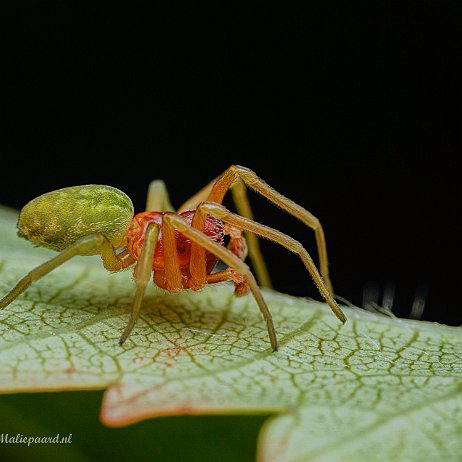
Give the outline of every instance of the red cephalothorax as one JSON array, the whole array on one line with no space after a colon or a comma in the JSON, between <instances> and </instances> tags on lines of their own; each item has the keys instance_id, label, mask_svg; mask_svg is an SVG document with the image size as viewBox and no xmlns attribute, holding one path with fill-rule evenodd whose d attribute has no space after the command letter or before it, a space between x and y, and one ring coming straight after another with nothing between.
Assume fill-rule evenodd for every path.
<instances>
[{"instance_id":1,"label":"red cephalothorax","mask_svg":"<svg viewBox=\"0 0 462 462\"><path fill-rule=\"evenodd\" d=\"M165 258L171 257L164 254L164 249L162 233L162 225L165 212L145 212L136 214L127 233L127 248L130 254L135 260L139 260L145 237L146 229L150 223L155 223L159 225L159 232L152 267L154 278L154 283L159 287L168 290L168 282L165 275ZM183 288L189 288L190 270L191 240L178 231L175 231L175 237L178 263L182 276ZM204 233L212 240L222 246L224 245L224 223L211 215L207 215L205 223ZM207 274L210 274L218 260L216 256L209 252L206 252ZM190 210L179 214L191 224L196 210Z\"/></svg>"}]
</instances>

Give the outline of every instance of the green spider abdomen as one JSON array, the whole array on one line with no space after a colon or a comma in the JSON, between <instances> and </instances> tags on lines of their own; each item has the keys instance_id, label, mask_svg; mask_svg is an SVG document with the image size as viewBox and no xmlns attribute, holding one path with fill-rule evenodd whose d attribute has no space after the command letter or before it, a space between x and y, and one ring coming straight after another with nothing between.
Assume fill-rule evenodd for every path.
<instances>
[{"instance_id":1,"label":"green spider abdomen","mask_svg":"<svg viewBox=\"0 0 462 462\"><path fill-rule=\"evenodd\" d=\"M84 185L64 188L44 194L34 199L24 206L20 213L18 223L18 235L39 246L61 251L68 247L80 238L93 234L103 234L116 249L124 245L126 234L134 214L133 204L129 197L121 191L113 187L101 185Z\"/></svg>"}]
</instances>

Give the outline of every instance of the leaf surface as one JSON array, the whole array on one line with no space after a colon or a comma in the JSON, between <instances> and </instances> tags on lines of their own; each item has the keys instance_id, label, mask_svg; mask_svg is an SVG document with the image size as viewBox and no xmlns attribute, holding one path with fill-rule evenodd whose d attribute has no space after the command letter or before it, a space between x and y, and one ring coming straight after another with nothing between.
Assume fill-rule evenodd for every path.
<instances>
[{"instance_id":1,"label":"leaf surface","mask_svg":"<svg viewBox=\"0 0 462 462\"><path fill-rule=\"evenodd\" d=\"M252 297L235 298L229 285L209 287L197 293L185 291L177 295L167 295L151 285L148 289L140 321L123 347L118 346L118 339L127 322L134 288L130 271L114 274L107 273L96 256L72 260L34 284L0 314L0 389L3 393L87 389L106 389L100 417L108 426L120 426L161 415L227 413L276 413L263 428L259 443L259 459L265 461L461 460L462 456L462 329L421 322L393 319L354 308L345 308L348 323L341 325L324 304L267 291L264 295L272 312L280 343L280 351L274 354L269 346L265 324ZM0 290L3 295L28 271L54 254L34 247L15 236L16 214L3 208L0 213Z\"/></svg>"}]
</instances>

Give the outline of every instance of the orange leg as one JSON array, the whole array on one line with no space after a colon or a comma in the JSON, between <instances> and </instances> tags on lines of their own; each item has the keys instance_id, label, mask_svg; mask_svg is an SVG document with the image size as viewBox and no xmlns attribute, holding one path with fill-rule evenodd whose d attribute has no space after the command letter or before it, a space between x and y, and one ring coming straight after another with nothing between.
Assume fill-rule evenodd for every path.
<instances>
[{"instance_id":1,"label":"orange leg","mask_svg":"<svg viewBox=\"0 0 462 462\"><path fill-rule=\"evenodd\" d=\"M333 294L332 284L329 277L328 262L325 238L322 226L317 218L304 208L294 202L276 191L255 174L251 169L237 165L232 165L217 179L212 188L207 201L221 204L225 195L236 180L240 179L250 188L260 194L279 207L288 213L292 215L314 230L318 249L320 264L320 271L330 292ZM253 218L249 215L248 218Z\"/></svg>"},{"instance_id":2,"label":"orange leg","mask_svg":"<svg viewBox=\"0 0 462 462\"><path fill-rule=\"evenodd\" d=\"M176 293L183 289L182 276L178 262L177 247L175 236L175 230L170 221L165 219L169 215L164 215L162 226L162 238L164 249L164 256L165 274L167 285L166 289L171 293ZM205 255L204 257L204 266L205 264Z\"/></svg>"},{"instance_id":3,"label":"orange leg","mask_svg":"<svg viewBox=\"0 0 462 462\"><path fill-rule=\"evenodd\" d=\"M250 289L244 277L232 269L228 269L223 271L210 274L207 277L207 284L211 284L229 281L233 281L235 288L234 294L238 296L242 296L248 294Z\"/></svg>"},{"instance_id":4,"label":"orange leg","mask_svg":"<svg viewBox=\"0 0 462 462\"><path fill-rule=\"evenodd\" d=\"M124 250L117 254L117 258L120 263L121 267L121 269L125 269L137 262L136 261L131 255L129 251L125 248Z\"/></svg>"},{"instance_id":5,"label":"orange leg","mask_svg":"<svg viewBox=\"0 0 462 462\"><path fill-rule=\"evenodd\" d=\"M254 234L245 231L245 237L248 243L249 256L255 270L256 276L261 287L272 288L271 279L265 262L261 250L258 237ZM243 181L239 177L231 187L231 192L238 214L254 221L254 218L248 197L246 187Z\"/></svg>"},{"instance_id":6,"label":"orange leg","mask_svg":"<svg viewBox=\"0 0 462 462\"><path fill-rule=\"evenodd\" d=\"M206 259L206 250L199 242L192 240L191 244L190 267L191 278L189 282L190 286L193 290L197 290L205 286L207 282ZM194 228L202 234L205 227L206 213L203 212L201 206L199 205L195 212L191 225Z\"/></svg>"},{"instance_id":7,"label":"orange leg","mask_svg":"<svg viewBox=\"0 0 462 462\"><path fill-rule=\"evenodd\" d=\"M246 233L246 238L248 245L249 256L255 270L256 276L260 286L270 288L272 287L270 276L262 254L257 236L251 233ZM234 203L239 214L245 217L254 220L253 215L249 200L248 200L246 187L242 180L238 179L230 187ZM186 210L192 210L197 208L201 202L208 200L211 192L217 180L215 179L207 185L184 203L178 210L179 213Z\"/></svg>"},{"instance_id":8,"label":"orange leg","mask_svg":"<svg viewBox=\"0 0 462 462\"><path fill-rule=\"evenodd\" d=\"M347 319L333 298L310 256L302 244L281 232L230 212L223 206L213 202L206 202L201 204L199 208L201 214L205 215L209 214L227 223L266 238L281 245L290 251L298 255L309 272L319 291L334 313L343 323Z\"/></svg>"},{"instance_id":9,"label":"orange leg","mask_svg":"<svg viewBox=\"0 0 462 462\"><path fill-rule=\"evenodd\" d=\"M189 222L181 216L173 213L165 213L163 221L164 227L166 223L183 234L199 247L213 254L233 270L242 275L249 287L266 321L268 332L273 350L276 351L278 348L276 335L271 315L261 293L257 283L247 264L246 264L229 250L213 241L199 230L191 226ZM197 280L199 279L197 273L199 273L199 277L205 273L204 282L207 283L206 266L204 258L203 267L190 266L191 278Z\"/></svg>"},{"instance_id":10,"label":"orange leg","mask_svg":"<svg viewBox=\"0 0 462 462\"><path fill-rule=\"evenodd\" d=\"M140 259L134 271L136 288L135 295L132 306L132 309L129 322L119 340L119 345L122 345L127 339L138 320L146 286L150 278L152 267L152 263L159 233L159 226L154 223L150 223L146 230L145 238L141 252Z\"/></svg>"}]
</instances>

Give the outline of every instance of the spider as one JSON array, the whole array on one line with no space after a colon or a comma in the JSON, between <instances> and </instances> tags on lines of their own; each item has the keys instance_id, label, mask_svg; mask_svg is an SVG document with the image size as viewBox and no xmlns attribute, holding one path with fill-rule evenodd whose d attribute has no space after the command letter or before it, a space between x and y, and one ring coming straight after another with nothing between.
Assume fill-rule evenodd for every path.
<instances>
[{"instance_id":1,"label":"spider","mask_svg":"<svg viewBox=\"0 0 462 462\"><path fill-rule=\"evenodd\" d=\"M244 261L248 252L261 287L272 287L259 245L257 235L269 239L298 255L311 275L320 293L337 317L344 323L346 318L334 299L328 269L324 232L318 219L305 209L276 191L245 166L232 165L225 172L194 195L175 212L170 202L166 186L162 180L152 181L149 186L146 211L134 216L133 203L126 194L113 187L101 185L87 185L64 188L41 195L24 206L20 213L18 223L18 235L37 245L60 252L57 256L30 271L0 301L0 309L4 308L19 296L32 282L41 278L71 258L78 255L100 255L107 271L119 271L134 265L135 293L129 321L119 340L120 346L126 341L138 319L146 286L153 271L153 284L171 293L176 293L183 289L201 290L206 284L233 281L235 294L239 296L252 293L264 317L273 351L279 349L271 315L253 273ZM314 230L320 261L320 273L303 245L279 231L254 221L246 190L246 186L258 193ZM231 190L238 214L232 213L221 204L227 191ZM228 267L224 271L212 272L219 259ZM229 242L225 248L224 235L229 235Z\"/></svg>"}]
</instances>

